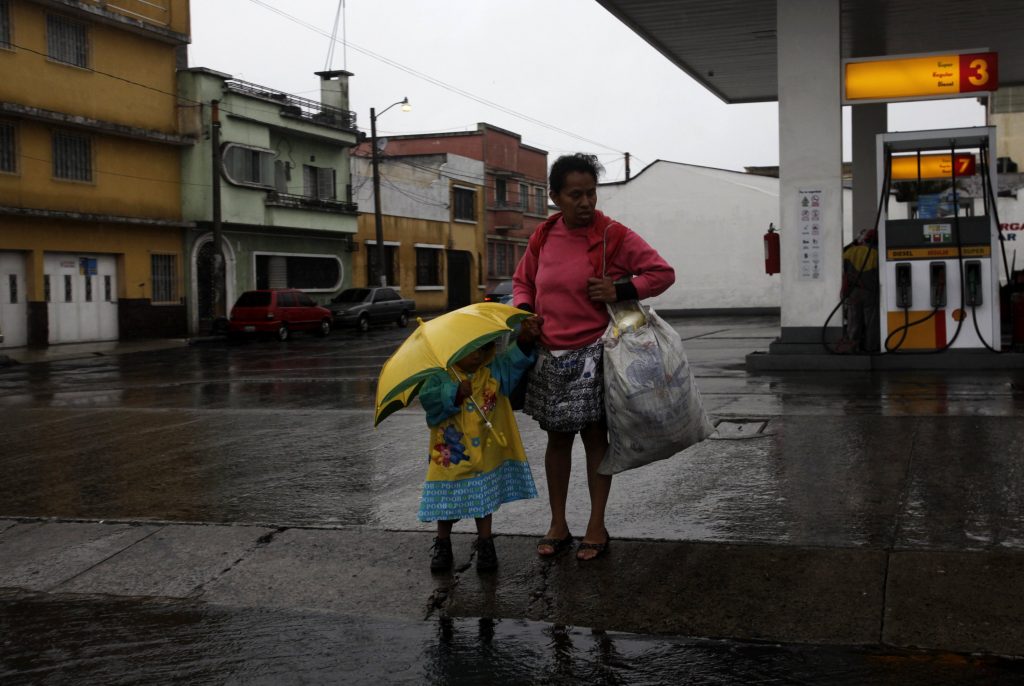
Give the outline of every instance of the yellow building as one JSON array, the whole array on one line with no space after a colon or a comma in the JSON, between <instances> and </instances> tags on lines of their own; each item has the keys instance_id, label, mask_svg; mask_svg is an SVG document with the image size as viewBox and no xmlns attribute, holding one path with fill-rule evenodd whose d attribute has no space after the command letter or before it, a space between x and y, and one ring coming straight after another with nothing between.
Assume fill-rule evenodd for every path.
<instances>
[{"instance_id":1,"label":"yellow building","mask_svg":"<svg viewBox=\"0 0 1024 686\"><path fill-rule=\"evenodd\" d=\"M484 221L484 162L450 153L383 156L378 163L381 185L381 218L386 282L404 297L415 301L418 313L447 311L482 300L486 282L485 265L486 235ZM364 157L352 156L352 175L359 207L357 245L351 287L379 286L379 279L371 161Z\"/></svg>"},{"instance_id":2,"label":"yellow building","mask_svg":"<svg viewBox=\"0 0 1024 686\"><path fill-rule=\"evenodd\" d=\"M153 336L183 336L187 332L182 282L181 148L194 140L179 134L175 70L189 40L189 0L120 0L116 4L99 0L0 0L0 189L0 317L5 347Z\"/></svg>"}]
</instances>

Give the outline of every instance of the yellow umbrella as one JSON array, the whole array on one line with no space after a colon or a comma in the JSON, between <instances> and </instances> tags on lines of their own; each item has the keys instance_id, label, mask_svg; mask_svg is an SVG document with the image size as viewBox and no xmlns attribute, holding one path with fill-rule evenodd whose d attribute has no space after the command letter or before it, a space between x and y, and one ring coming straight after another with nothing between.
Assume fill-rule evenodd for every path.
<instances>
[{"instance_id":1,"label":"yellow umbrella","mask_svg":"<svg viewBox=\"0 0 1024 686\"><path fill-rule=\"evenodd\" d=\"M384 364L379 377L376 396L375 426L392 413L408 405L417 395L424 381L434 374L447 373L453 363L475 349L502 336L522 320L531 316L529 312L501 303L485 302L466 306L427 321L419 319L417 328Z\"/></svg>"}]
</instances>

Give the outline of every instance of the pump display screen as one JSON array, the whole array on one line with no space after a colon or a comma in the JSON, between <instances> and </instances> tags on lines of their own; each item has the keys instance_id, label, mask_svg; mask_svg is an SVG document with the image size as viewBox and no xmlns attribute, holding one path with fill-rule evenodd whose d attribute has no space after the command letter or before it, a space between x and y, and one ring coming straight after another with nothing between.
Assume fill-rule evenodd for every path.
<instances>
[{"instance_id":1,"label":"pump display screen","mask_svg":"<svg viewBox=\"0 0 1024 686\"><path fill-rule=\"evenodd\" d=\"M946 219L922 219L888 220L884 226L887 258L904 260L948 258L958 256L961 247L963 256L987 256L990 252L990 219L984 216L976 217L958 217L956 222ZM958 241L957 232L961 235Z\"/></svg>"},{"instance_id":2,"label":"pump display screen","mask_svg":"<svg viewBox=\"0 0 1024 686\"><path fill-rule=\"evenodd\" d=\"M946 244L952 242L952 225L947 223L923 224L923 242L933 244Z\"/></svg>"}]
</instances>

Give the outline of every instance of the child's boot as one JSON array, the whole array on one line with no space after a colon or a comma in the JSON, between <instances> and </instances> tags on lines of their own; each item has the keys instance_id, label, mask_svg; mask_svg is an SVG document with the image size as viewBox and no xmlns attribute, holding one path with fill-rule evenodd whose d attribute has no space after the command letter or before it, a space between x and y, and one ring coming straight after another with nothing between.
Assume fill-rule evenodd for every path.
<instances>
[{"instance_id":1,"label":"child's boot","mask_svg":"<svg viewBox=\"0 0 1024 686\"><path fill-rule=\"evenodd\" d=\"M476 543L476 567L478 572L489 572L495 570L498 565L498 561L492 537L485 538L478 537Z\"/></svg>"},{"instance_id":2,"label":"child's boot","mask_svg":"<svg viewBox=\"0 0 1024 686\"><path fill-rule=\"evenodd\" d=\"M450 570L453 564L453 555L450 537L443 538L435 537L432 549L433 551L430 564L430 568L432 572L440 572Z\"/></svg>"}]
</instances>

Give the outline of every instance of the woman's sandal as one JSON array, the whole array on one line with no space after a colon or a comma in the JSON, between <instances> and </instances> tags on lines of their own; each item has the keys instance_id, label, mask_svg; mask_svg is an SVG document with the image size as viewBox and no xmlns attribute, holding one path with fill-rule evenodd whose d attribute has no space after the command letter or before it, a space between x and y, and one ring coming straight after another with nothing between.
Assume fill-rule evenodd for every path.
<instances>
[{"instance_id":1,"label":"woman's sandal","mask_svg":"<svg viewBox=\"0 0 1024 686\"><path fill-rule=\"evenodd\" d=\"M598 559L606 553L610 545L610 534L605 530L606 538L605 543L593 543L581 541L577 549L576 557L579 562L589 562ZM595 551L595 555L588 557L581 557L580 553L586 550L591 550Z\"/></svg>"},{"instance_id":2,"label":"woman's sandal","mask_svg":"<svg viewBox=\"0 0 1024 686\"><path fill-rule=\"evenodd\" d=\"M572 546L574 539L571 533L567 533L566 537L561 539L553 538L543 538L537 544L537 555L543 558L548 558L556 556L568 549ZM541 546L546 546L551 548L553 552L541 552Z\"/></svg>"}]
</instances>

